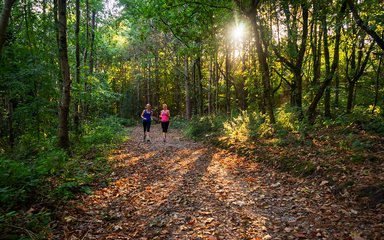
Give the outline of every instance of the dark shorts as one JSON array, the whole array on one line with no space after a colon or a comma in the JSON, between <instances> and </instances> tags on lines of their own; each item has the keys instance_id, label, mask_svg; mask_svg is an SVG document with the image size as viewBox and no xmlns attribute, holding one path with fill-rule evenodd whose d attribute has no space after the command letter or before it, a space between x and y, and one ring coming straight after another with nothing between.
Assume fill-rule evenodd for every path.
<instances>
[{"instance_id":1,"label":"dark shorts","mask_svg":"<svg viewBox=\"0 0 384 240\"><path fill-rule=\"evenodd\" d=\"M146 132L150 132L150 130L151 122L143 122L144 133L146 130Z\"/></svg>"},{"instance_id":2,"label":"dark shorts","mask_svg":"<svg viewBox=\"0 0 384 240\"><path fill-rule=\"evenodd\" d=\"M166 133L168 130L169 122L161 122L161 125L164 133Z\"/></svg>"}]
</instances>

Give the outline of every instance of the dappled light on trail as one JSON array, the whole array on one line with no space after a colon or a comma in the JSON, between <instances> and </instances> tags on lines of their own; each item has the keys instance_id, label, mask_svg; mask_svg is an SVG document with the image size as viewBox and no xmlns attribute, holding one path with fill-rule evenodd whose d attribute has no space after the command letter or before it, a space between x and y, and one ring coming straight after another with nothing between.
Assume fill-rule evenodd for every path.
<instances>
[{"instance_id":1,"label":"dappled light on trail","mask_svg":"<svg viewBox=\"0 0 384 240\"><path fill-rule=\"evenodd\" d=\"M359 212L347 204L337 200L325 183L317 184L306 178L295 177L286 173L277 171L258 163L249 157L241 156L227 150L219 149L208 144L198 143L183 138L179 132L172 130L166 143L162 142L160 131L155 124L152 133L152 141L143 143L141 127L133 128L132 138L111 154L110 161L113 171L105 179L101 179L90 195L83 195L63 209L54 239L207 239L211 240L226 239L338 239L361 234L369 225L373 229L380 226L370 225L369 218L377 222L379 217L370 212L365 219L365 225L361 225L358 218Z\"/></svg>"}]
</instances>

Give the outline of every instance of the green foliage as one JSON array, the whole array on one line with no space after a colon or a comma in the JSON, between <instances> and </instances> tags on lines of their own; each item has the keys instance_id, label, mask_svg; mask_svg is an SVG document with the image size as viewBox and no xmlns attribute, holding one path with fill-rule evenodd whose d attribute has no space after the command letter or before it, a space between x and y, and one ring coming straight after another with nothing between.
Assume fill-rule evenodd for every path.
<instances>
[{"instance_id":1,"label":"green foliage","mask_svg":"<svg viewBox=\"0 0 384 240\"><path fill-rule=\"evenodd\" d=\"M47 239L51 231L49 224L52 220L51 215L47 210L43 210L36 212L24 212L26 213L12 211L4 214L0 213L0 227L2 227L2 232L0 232L0 239L13 239L17 240L38 239Z\"/></svg>"},{"instance_id":2,"label":"green foliage","mask_svg":"<svg viewBox=\"0 0 384 240\"><path fill-rule=\"evenodd\" d=\"M38 239L44 239L48 235L50 218L49 212L41 211L34 213L26 213L21 210L28 209L30 205L38 201L48 201L61 202L72 198L79 192L87 193L91 192L89 185L99 176L109 170L106 156L112 148L125 139L127 135L123 125L127 120L114 117L100 118L82 126L82 135L74 145L71 156L66 152L56 146L56 139L47 139L43 142L33 144L33 147L17 147L18 154L0 155L0 228L6 228L5 236L12 238L11 232L17 232L19 237L26 236L30 233ZM9 225L14 225L17 229L7 227Z\"/></svg>"},{"instance_id":3,"label":"green foliage","mask_svg":"<svg viewBox=\"0 0 384 240\"><path fill-rule=\"evenodd\" d=\"M189 122L182 117L181 116L177 116L172 118L172 128L179 129L185 129L188 125Z\"/></svg>"},{"instance_id":4,"label":"green foliage","mask_svg":"<svg viewBox=\"0 0 384 240\"><path fill-rule=\"evenodd\" d=\"M232 118L224 122L224 135L232 141L236 141L244 142L250 139L250 138L254 138L258 136L267 134L271 129L265 122L263 117L255 112L249 113L246 111L242 111L239 115Z\"/></svg>"},{"instance_id":5,"label":"green foliage","mask_svg":"<svg viewBox=\"0 0 384 240\"><path fill-rule=\"evenodd\" d=\"M201 139L205 137L216 135L220 134L223 128L223 123L225 119L223 116L205 116L201 117L195 117L191 119L186 128L185 131L186 136L191 138L194 139Z\"/></svg>"}]
</instances>

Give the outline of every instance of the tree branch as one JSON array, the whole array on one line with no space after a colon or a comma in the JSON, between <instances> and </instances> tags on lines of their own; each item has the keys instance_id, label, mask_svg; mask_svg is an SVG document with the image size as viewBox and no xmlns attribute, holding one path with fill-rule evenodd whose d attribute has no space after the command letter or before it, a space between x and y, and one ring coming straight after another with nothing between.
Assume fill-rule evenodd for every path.
<instances>
[{"instance_id":1,"label":"tree branch","mask_svg":"<svg viewBox=\"0 0 384 240\"><path fill-rule=\"evenodd\" d=\"M358 13L353 0L347 0L347 2L355 20L358 26L360 27L373 38L382 50L384 50L384 40L370 27L361 19Z\"/></svg>"}]
</instances>

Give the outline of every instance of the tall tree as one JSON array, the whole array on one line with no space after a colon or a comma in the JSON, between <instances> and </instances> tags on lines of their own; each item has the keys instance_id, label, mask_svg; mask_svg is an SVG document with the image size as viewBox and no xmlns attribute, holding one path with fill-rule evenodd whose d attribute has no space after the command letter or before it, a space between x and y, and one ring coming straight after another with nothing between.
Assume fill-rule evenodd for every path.
<instances>
[{"instance_id":1,"label":"tall tree","mask_svg":"<svg viewBox=\"0 0 384 240\"><path fill-rule=\"evenodd\" d=\"M13 4L17 1L15 0L4 0L4 3L0 18L0 55L7 38L7 29L9 22L10 17Z\"/></svg>"},{"instance_id":2,"label":"tall tree","mask_svg":"<svg viewBox=\"0 0 384 240\"><path fill-rule=\"evenodd\" d=\"M68 149L70 145L69 136L68 120L70 101L71 97L70 95L71 89L71 85L70 70L68 60L67 32L67 7L66 0L58 0L58 11L59 15L58 17L59 49L59 61L61 69L62 83L62 97L60 105L59 124L59 134L58 132L59 140L59 146L65 149Z\"/></svg>"},{"instance_id":3,"label":"tall tree","mask_svg":"<svg viewBox=\"0 0 384 240\"><path fill-rule=\"evenodd\" d=\"M376 42L381 49L384 50L384 39L380 37L372 27L368 26L368 24L362 20L354 3L354 0L347 0L348 5L358 26L371 36Z\"/></svg>"},{"instance_id":4,"label":"tall tree","mask_svg":"<svg viewBox=\"0 0 384 240\"><path fill-rule=\"evenodd\" d=\"M81 65L80 60L80 14L80 0L76 0L76 16L75 31L75 35L76 55L76 83L80 85L80 69ZM79 125L80 112L79 111L80 109L79 102L78 99L74 105L74 124L76 129L78 129Z\"/></svg>"},{"instance_id":5,"label":"tall tree","mask_svg":"<svg viewBox=\"0 0 384 240\"><path fill-rule=\"evenodd\" d=\"M248 6L244 6L241 1L236 1L237 4L251 21L252 27L255 37L255 41L257 53L257 57L259 61L259 68L261 73L263 89L263 97L265 101L265 105L270 122L273 124L276 122L274 114L272 92L270 78L270 67L268 61L269 51L268 53L269 43L267 37L266 27L263 23L259 14L260 6L260 1L248 1Z\"/></svg>"},{"instance_id":6,"label":"tall tree","mask_svg":"<svg viewBox=\"0 0 384 240\"><path fill-rule=\"evenodd\" d=\"M285 1L283 1L283 6L286 18L285 22L288 30L288 43L287 47L288 53L288 57L284 57L276 47L273 47L275 53L279 58L290 70L293 73L294 79L292 84L290 84L292 97L291 98L291 104L301 110L302 108L303 82L303 78L302 74L304 58L306 50L308 33L308 11L309 13L308 4L305 0L300 5L302 12L301 11L302 21L302 33L301 37L300 46L298 46L298 34L297 17L298 13L297 9L298 5L293 5L292 7L294 14L291 13L289 4Z\"/></svg>"},{"instance_id":7,"label":"tall tree","mask_svg":"<svg viewBox=\"0 0 384 240\"><path fill-rule=\"evenodd\" d=\"M333 53L334 52L332 66L330 63L330 57L328 35L329 30L326 17L327 9L323 9L322 21L323 33L323 42L324 54L326 69L325 79L321 84L317 91L313 100L308 108L307 113L308 119L310 123L314 123L316 119L316 109L318 104L323 96L324 92L331 82L334 76L339 64L339 56L342 20L344 16L346 8L346 0L342 0L341 7L337 14L336 18L335 27L335 43Z\"/></svg>"}]
</instances>

